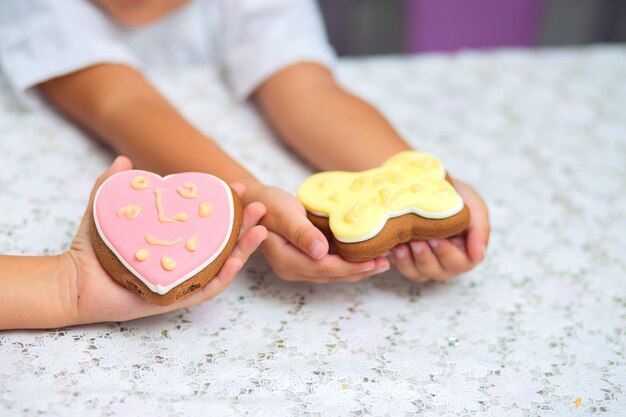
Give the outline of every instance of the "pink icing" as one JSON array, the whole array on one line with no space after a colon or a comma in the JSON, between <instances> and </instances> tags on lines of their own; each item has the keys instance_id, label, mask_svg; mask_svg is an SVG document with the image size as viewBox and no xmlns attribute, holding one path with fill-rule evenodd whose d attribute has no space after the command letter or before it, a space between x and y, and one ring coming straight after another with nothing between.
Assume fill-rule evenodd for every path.
<instances>
[{"instance_id":1,"label":"pink icing","mask_svg":"<svg viewBox=\"0 0 626 417\"><path fill-rule=\"evenodd\" d=\"M162 177L146 171L132 170L115 174L104 182L97 192L94 203L94 217L98 231L103 240L127 268L153 291L162 294L196 274L214 260L224 249L232 230L234 210L232 196L228 187L223 181L211 175L202 173L183 173ZM187 215L187 220L163 223L158 220L155 192L156 187L162 189L162 205L167 217L182 213ZM133 219L115 215L119 209L130 204L141 206L140 214ZM177 192L177 188L189 183L196 184L198 198L192 199L183 197ZM149 245L145 240L148 233L158 240L175 241L180 238L182 242L172 246ZM131 184L132 180L139 175L145 176L149 182L148 187L142 190L132 189ZM199 203L209 201L214 206L211 215L205 218L199 217ZM161 260L165 255L176 262L176 268L170 272L163 268ZM192 253L185 248L185 242L197 234L197 248ZM150 257L144 261L137 260L135 254L140 249L149 249Z\"/></svg>"}]
</instances>

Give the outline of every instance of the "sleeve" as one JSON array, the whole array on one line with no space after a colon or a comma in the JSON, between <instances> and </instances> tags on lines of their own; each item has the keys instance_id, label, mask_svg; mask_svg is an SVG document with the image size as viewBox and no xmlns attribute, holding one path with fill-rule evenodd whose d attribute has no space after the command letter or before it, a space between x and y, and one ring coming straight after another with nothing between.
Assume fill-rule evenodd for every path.
<instances>
[{"instance_id":1,"label":"sleeve","mask_svg":"<svg viewBox=\"0 0 626 417\"><path fill-rule=\"evenodd\" d=\"M335 59L335 54L327 39L320 14L312 0L218 0L219 19L218 32L216 36L218 49L227 81L237 98L242 100L248 98L260 84L276 72L296 62L307 61L319 63L332 69Z\"/></svg>"},{"instance_id":2,"label":"sleeve","mask_svg":"<svg viewBox=\"0 0 626 417\"><path fill-rule=\"evenodd\" d=\"M117 37L116 28L89 0L0 0L0 67L7 83L22 103L28 106L33 104L33 92L28 90L42 82L101 62L115 62L136 66L137 60Z\"/></svg>"}]
</instances>

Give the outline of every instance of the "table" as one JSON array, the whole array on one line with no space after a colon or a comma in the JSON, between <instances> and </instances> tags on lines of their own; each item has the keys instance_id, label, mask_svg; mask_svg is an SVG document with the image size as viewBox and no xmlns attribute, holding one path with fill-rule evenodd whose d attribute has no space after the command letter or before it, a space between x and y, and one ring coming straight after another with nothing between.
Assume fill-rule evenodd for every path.
<instances>
[{"instance_id":1,"label":"table","mask_svg":"<svg viewBox=\"0 0 626 417\"><path fill-rule=\"evenodd\" d=\"M283 416L302 415L537 416L626 415L626 114L626 47L596 46L570 49L520 50L408 57L392 56L340 60L337 70L341 82L379 107L414 146L438 154L455 175L477 186L489 205L493 231L486 261L475 270L445 284L415 285L390 272L362 282L321 285L284 282L274 276L261 256L254 256L225 293L201 306L148 319L45 331L15 331L0 333L0 415L133 415ZM113 160L111 153L53 113L21 111L2 84L0 88L0 210L0 254L49 254L67 249L95 178ZM274 138L251 107L235 103L211 68L193 68L150 74L161 90L198 126L265 181L293 191L310 170Z\"/></svg>"}]
</instances>

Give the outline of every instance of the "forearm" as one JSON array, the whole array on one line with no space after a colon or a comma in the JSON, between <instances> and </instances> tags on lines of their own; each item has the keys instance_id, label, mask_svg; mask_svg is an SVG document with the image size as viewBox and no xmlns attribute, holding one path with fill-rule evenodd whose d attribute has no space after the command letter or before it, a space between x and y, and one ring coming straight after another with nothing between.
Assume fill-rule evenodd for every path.
<instances>
[{"instance_id":1,"label":"forearm","mask_svg":"<svg viewBox=\"0 0 626 417\"><path fill-rule=\"evenodd\" d=\"M3 290L0 294L0 329L53 328L72 324L73 313L69 308L72 289L68 287L70 280L64 279L68 276L63 271L70 268L64 255L57 256L0 256L0 286Z\"/></svg>"},{"instance_id":2,"label":"forearm","mask_svg":"<svg viewBox=\"0 0 626 417\"><path fill-rule=\"evenodd\" d=\"M214 174L229 182L242 182L249 186L256 183L254 177L223 151L220 147L197 130L188 122L137 72L130 68L119 65L99 65L43 83L40 88L52 102L71 118L88 129L117 152L130 157L137 167L163 174L185 171L196 171Z\"/></svg>"},{"instance_id":3,"label":"forearm","mask_svg":"<svg viewBox=\"0 0 626 417\"><path fill-rule=\"evenodd\" d=\"M136 167L145 169L165 175L171 173L189 171L207 172L218 176L228 182L242 182L248 185L255 181L254 177L220 148L217 144L199 132L166 102L152 99L144 99L127 101L102 117L94 127L94 131L100 136L108 139L108 143L119 153L127 156L135 163Z\"/></svg>"},{"instance_id":4,"label":"forearm","mask_svg":"<svg viewBox=\"0 0 626 417\"><path fill-rule=\"evenodd\" d=\"M297 64L280 72L265 82L254 95L266 117L283 139L301 155L317 168L325 170L362 170L378 165L394 154L409 148L379 111L363 100L347 92L337 85L329 72L323 67L313 64Z\"/></svg>"}]
</instances>

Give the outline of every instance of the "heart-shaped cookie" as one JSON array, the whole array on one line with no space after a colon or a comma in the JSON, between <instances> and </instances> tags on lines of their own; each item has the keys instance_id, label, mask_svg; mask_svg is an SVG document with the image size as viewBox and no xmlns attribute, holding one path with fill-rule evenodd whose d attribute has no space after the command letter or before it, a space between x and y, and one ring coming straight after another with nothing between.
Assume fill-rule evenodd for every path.
<instances>
[{"instance_id":1,"label":"heart-shaped cookie","mask_svg":"<svg viewBox=\"0 0 626 417\"><path fill-rule=\"evenodd\" d=\"M202 173L181 173L163 177L147 171L131 170L113 175L104 182L97 191L94 199L92 241L101 264L116 281L139 294L148 301L162 305L169 304L202 287L215 276L234 247L242 221L242 211L239 199L225 182L214 176Z\"/></svg>"}]
</instances>

